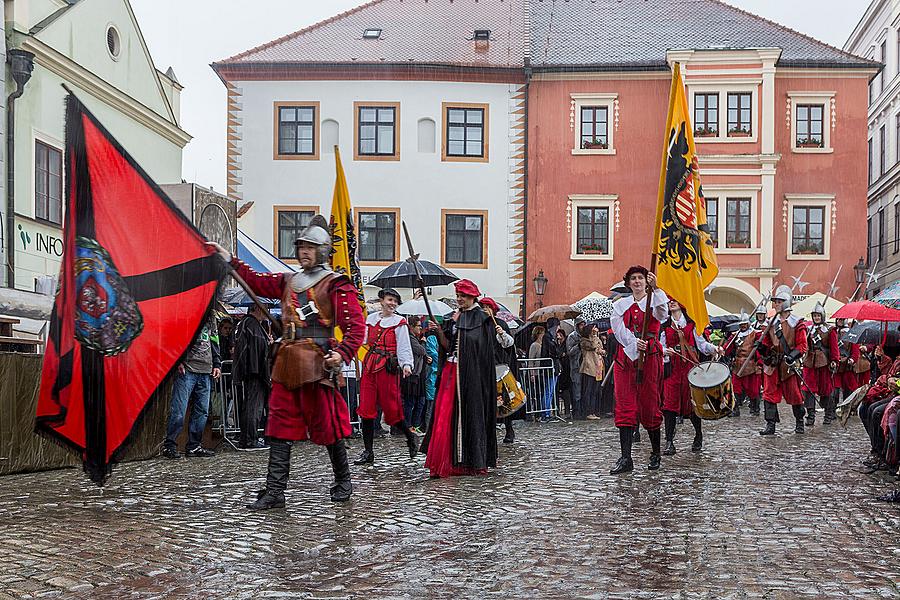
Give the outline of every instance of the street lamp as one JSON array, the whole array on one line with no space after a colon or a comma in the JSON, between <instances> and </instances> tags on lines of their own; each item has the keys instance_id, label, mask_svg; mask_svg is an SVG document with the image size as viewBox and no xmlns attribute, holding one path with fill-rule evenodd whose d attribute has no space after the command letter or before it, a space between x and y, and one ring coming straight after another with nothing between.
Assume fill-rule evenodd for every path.
<instances>
[{"instance_id":1,"label":"street lamp","mask_svg":"<svg viewBox=\"0 0 900 600\"><path fill-rule=\"evenodd\" d=\"M866 269L866 265L862 257L860 257L857 263L853 268L855 273L855 280L858 285L862 285L865 281Z\"/></svg>"},{"instance_id":2,"label":"street lamp","mask_svg":"<svg viewBox=\"0 0 900 600\"><path fill-rule=\"evenodd\" d=\"M535 292L538 298L539 307L543 307L543 303L542 299L545 292L548 281L548 278L544 274L542 268L536 277L533 278Z\"/></svg>"}]
</instances>

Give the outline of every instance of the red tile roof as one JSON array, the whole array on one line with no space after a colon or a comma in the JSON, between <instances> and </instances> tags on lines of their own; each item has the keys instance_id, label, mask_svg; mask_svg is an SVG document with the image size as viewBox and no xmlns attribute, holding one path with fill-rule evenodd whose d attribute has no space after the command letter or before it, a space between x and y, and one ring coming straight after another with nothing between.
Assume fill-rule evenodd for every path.
<instances>
[{"instance_id":1,"label":"red tile roof","mask_svg":"<svg viewBox=\"0 0 900 600\"><path fill-rule=\"evenodd\" d=\"M525 41L523 0L375 0L296 32L218 62L214 66L285 63L299 64L419 64L495 68L522 68ZM490 29L490 42L484 47L473 40L475 29ZM368 28L381 28L381 39L363 39L363 31Z\"/></svg>"}]
</instances>

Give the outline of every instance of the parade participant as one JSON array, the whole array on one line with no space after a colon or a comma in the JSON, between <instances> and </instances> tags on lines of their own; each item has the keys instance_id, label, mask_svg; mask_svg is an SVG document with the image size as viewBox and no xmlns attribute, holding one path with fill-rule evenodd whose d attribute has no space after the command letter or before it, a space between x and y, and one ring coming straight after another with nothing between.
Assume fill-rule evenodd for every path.
<instances>
[{"instance_id":1,"label":"parade participant","mask_svg":"<svg viewBox=\"0 0 900 600\"><path fill-rule=\"evenodd\" d=\"M266 433L270 446L266 486L249 508L259 510L285 507L284 493L289 477L291 448L294 442L309 438L313 443L327 447L335 479L330 491L332 502L348 501L352 492L349 464L343 439L351 434L348 408L337 389L339 385L334 374L339 373L341 365L353 359L365 336L365 325L356 289L347 277L333 272L329 266L332 243L328 225L322 216L316 214L295 242L295 254L302 270L297 273L259 274L216 244L211 244L257 294L266 298L281 298L283 333L274 363ZM340 327L343 337L340 343L335 342L335 327Z\"/></svg>"},{"instance_id":2,"label":"parade participant","mask_svg":"<svg viewBox=\"0 0 900 600\"><path fill-rule=\"evenodd\" d=\"M803 360L803 379L806 385L805 395L806 426L814 426L817 400L824 409L824 424L829 424L835 420L836 400L833 396L833 373L840 358L839 344L836 329L825 322L826 313L822 303L817 303L811 314L813 325L809 330L807 336L809 349Z\"/></svg>"},{"instance_id":3,"label":"parade participant","mask_svg":"<svg viewBox=\"0 0 900 600\"><path fill-rule=\"evenodd\" d=\"M634 432L640 423L647 430L651 443L651 452L648 469L657 470L660 466L660 427L662 419L659 407L660 392L659 385L662 374L662 349L657 338L662 324L668 317L668 298L663 291L655 288L657 276L641 266L633 266L625 273L624 282L633 292L613 303L613 313L610 320L613 332L619 344L614 366L615 404L614 421L619 432L621 455L609 474L617 474L634 470L631 451ZM641 338L648 293L652 293L651 304L652 313L649 317L646 340ZM644 353L642 382L637 381L637 361L640 352Z\"/></svg>"},{"instance_id":4,"label":"parade participant","mask_svg":"<svg viewBox=\"0 0 900 600\"><path fill-rule=\"evenodd\" d=\"M768 321L767 316L767 310L763 304L759 304L756 308L754 315L755 322L752 325L755 330L762 331L766 326Z\"/></svg>"},{"instance_id":5,"label":"parade participant","mask_svg":"<svg viewBox=\"0 0 900 600\"><path fill-rule=\"evenodd\" d=\"M861 346L846 339L846 334L849 330L844 319L836 319L835 330L839 340L839 358L834 372L833 383L836 392L840 392L845 399L847 397L860 386L860 381L856 371L856 363L860 361L861 355Z\"/></svg>"},{"instance_id":6,"label":"parade participant","mask_svg":"<svg viewBox=\"0 0 900 600\"><path fill-rule=\"evenodd\" d=\"M497 458L496 417L497 412L496 377L494 362L495 346L501 343L502 328L494 325L492 320L476 302L480 292L471 280L463 279L455 282L457 301L460 307L444 323L443 330L431 323L429 333L437 335L441 348L442 367L440 371L439 389L432 422L422 444L421 451L427 454L426 463L432 477L447 477L453 475L472 475L486 473L488 468L495 467Z\"/></svg>"},{"instance_id":7,"label":"parade participant","mask_svg":"<svg viewBox=\"0 0 900 600\"><path fill-rule=\"evenodd\" d=\"M792 408L795 419L795 433L804 433L804 400L801 391L801 378L799 374L800 360L807 349L807 332L805 322L799 317L791 314L792 292L789 287L782 285L777 288L771 299L775 312L767 333L758 343L759 350L763 357L763 393L766 427L760 431L760 435L775 435L776 423L780 422L777 406L783 398Z\"/></svg>"},{"instance_id":8,"label":"parade participant","mask_svg":"<svg viewBox=\"0 0 900 600\"><path fill-rule=\"evenodd\" d=\"M699 363L699 353L717 357L723 353L722 348L709 342L697 332L694 321L685 313L684 308L678 301L670 297L668 305L670 318L663 326L660 336L660 343L664 350L665 371L666 375L663 383L663 404L662 409L665 427L665 436L666 444L663 454L669 456L674 455L676 451L674 440L677 416L688 417L694 428L695 434L691 449L694 453L701 451L703 439L701 419L694 413L688 376L689 371Z\"/></svg>"},{"instance_id":9,"label":"parade participant","mask_svg":"<svg viewBox=\"0 0 900 600\"><path fill-rule=\"evenodd\" d=\"M495 345L494 350L495 365L506 365L517 379L518 369L514 342L508 326L502 319L497 320L496 315L499 311L499 305L491 297L483 297L478 303L487 316L492 319L493 323L503 331L497 331L499 344ZM514 415L509 415L504 418L505 435L502 443L511 444L516 440L513 425Z\"/></svg>"},{"instance_id":10,"label":"parade participant","mask_svg":"<svg viewBox=\"0 0 900 600\"><path fill-rule=\"evenodd\" d=\"M242 393L240 407L240 430L239 449L254 449L268 447L258 441L258 428L265 406L265 400L269 393L270 377L270 364L268 351L271 340L269 334L264 330L262 323L266 318L261 307L254 305L249 308L247 316L240 321L234 331L234 354L233 371L234 381L241 384Z\"/></svg>"},{"instance_id":11,"label":"parade participant","mask_svg":"<svg viewBox=\"0 0 900 600\"><path fill-rule=\"evenodd\" d=\"M761 369L757 360L744 366L761 334L759 330L751 327L749 316L742 311L738 331L734 333L727 345L732 361L732 379L733 391L736 400L733 415L739 416L744 399L748 400L750 414L757 417L760 413Z\"/></svg>"},{"instance_id":12,"label":"parade participant","mask_svg":"<svg viewBox=\"0 0 900 600\"><path fill-rule=\"evenodd\" d=\"M364 342L369 349L363 362L362 377L360 387L360 404L357 412L360 418L364 450L353 464L360 465L375 463L373 447L376 417L380 408L387 425L401 428L406 439L410 458L414 458L418 449L416 437L405 421L400 386L400 376L407 377L411 374L414 362L409 336L409 330L406 319L395 313L401 299L399 293L390 288L379 290L378 296L382 305L382 310L367 317L366 324L366 338Z\"/></svg>"}]
</instances>

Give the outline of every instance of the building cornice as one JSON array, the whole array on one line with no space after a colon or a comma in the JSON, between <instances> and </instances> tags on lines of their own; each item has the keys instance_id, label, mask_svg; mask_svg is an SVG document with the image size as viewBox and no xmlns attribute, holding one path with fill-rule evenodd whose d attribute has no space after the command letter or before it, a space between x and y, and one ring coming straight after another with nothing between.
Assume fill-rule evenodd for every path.
<instances>
[{"instance_id":1,"label":"building cornice","mask_svg":"<svg viewBox=\"0 0 900 600\"><path fill-rule=\"evenodd\" d=\"M775 165L781 160L781 154L733 154L711 155L698 155L698 161L702 164L742 164L765 165Z\"/></svg>"},{"instance_id":2,"label":"building cornice","mask_svg":"<svg viewBox=\"0 0 900 600\"><path fill-rule=\"evenodd\" d=\"M859 43L861 38L869 29L872 22L882 11L887 0L872 0L848 38L843 47L844 51L853 53L860 50L854 47Z\"/></svg>"},{"instance_id":3,"label":"building cornice","mask_svg":"<svg viewBox=\"0 0 900 600\"><path fill-rule=\"evenodd\" d=\"M450 65L415 63L361 63L357 64L337 63L298 63L270 62L268 63L246 63L232 64L214 63L210 65L223 83L239 81L365 80L391 80L460 81L482 83L525 83L525 68L486 67L459 65Z\"/></svg>"},{"instance_id":4,"label":"building cornice","mask_svg":"<svg viewBox=\"0 0 900 600\"><path fill-rule=\"evenodd\" d=\"M189 134L148 107L42 42L32 37L25 37L21 43L21 48L34 53L36 63L88 93L130 118L157 133L182 149L192 138Z\"/></svg>"}]
</instances>

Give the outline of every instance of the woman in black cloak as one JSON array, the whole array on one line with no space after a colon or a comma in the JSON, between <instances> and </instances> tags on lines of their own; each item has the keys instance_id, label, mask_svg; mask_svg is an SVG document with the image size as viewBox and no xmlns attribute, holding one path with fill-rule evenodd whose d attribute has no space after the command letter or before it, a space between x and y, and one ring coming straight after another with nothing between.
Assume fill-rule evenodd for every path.
<instances>
[{"instance_id":1,"label":"woman in black cloak","mask_svg":"<svg viewBox=\"0 0 900 600\"><path fill-rule=\"evenodd\" d=\"M439 385L432 422L419 450L427 455L425 464L429 469L432 477L484 474L488 468L496 467L497 452L496 423L497 405L495 363L495 346L499 344L503 332L475 302L480 293L474 282L463 279L455 283L457 298L460 309L444 322L442 331L435 325L430 325L429 334L438 336L440 351Z\"/></svg>"}]
</instances>

